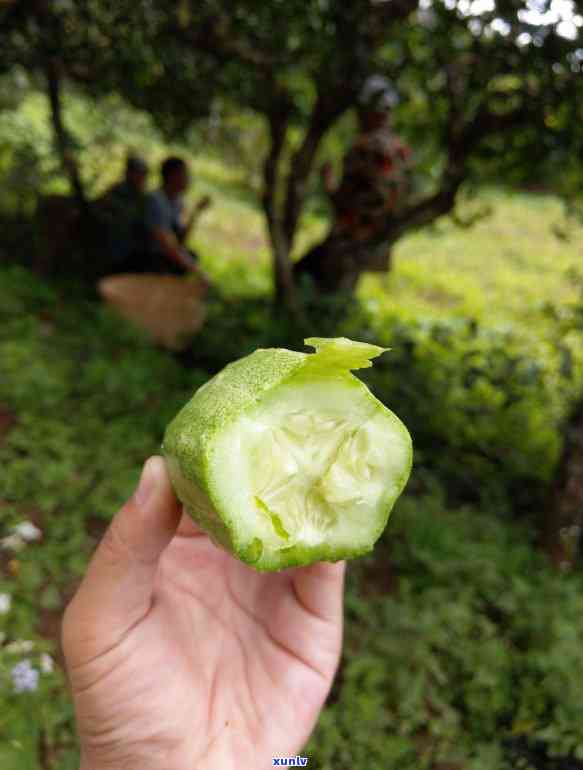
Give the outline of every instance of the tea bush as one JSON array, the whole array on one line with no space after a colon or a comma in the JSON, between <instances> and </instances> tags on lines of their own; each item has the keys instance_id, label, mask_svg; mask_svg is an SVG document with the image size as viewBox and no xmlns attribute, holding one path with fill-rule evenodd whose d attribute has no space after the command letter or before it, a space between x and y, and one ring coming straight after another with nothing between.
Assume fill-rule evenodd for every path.
<instances>
[{"instance_id":1,"label":"tea bush","mask_svg":"<svg viewBox=\"0 0 583 770\"><path fill-rule=\"evenodd\" d=\"M472 509L448 510L436 487L430 495L404 497L373 556L351 564L343 663L333 701L324 713L310 745L312 764L320 770L346 770L353 767L369 770L444 767L484 770L511 768L576 768L583 757L583 727L580 694L583 683L583 650L579 642L583 627L583 576L564 577L553 573L533 547L533 531ZM387 596L380 586L388 584L388 571L397 576L398 590Z\"/></svg>"},{"instance_id":2,"label":"tea bush","mask_svg":"<svg viewBox=\"0 0 583 770\"><path fill-rule=\"evenodd\" d=\"M500 330L487 329L470 320L459 319L448 322L391 323L380 330L379 337L391 349L365 377L379 398L392 406L411 429L417 451L417 462L437 471L454 499L479 501L503 511L540 508L560 447L560 426L568 404L555 354L541 343L533 350L520 344L512 329Z\"/></svg>"}]
</instances>

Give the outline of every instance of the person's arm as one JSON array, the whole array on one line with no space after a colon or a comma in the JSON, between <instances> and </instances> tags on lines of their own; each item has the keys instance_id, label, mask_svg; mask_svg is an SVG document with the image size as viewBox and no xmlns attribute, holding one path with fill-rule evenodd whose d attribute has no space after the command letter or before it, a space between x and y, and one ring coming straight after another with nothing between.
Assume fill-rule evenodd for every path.
<instances>
[{"instance_id":1,"label":"person's arm","mask_svg":"<svg viewBox=\"0 0 583 770\"><path fill-rule=\"evenodd\" d=\"M149 196L145 199L143 221L148 237L154 240L158 245L160 250L168 261L179 266L189 272L196 273L205 285L209 286L209 280L196 264L188 252L184 249L173 230L168 226L159 202L154 196Z\"/></svg>"},{"instance_id":2,"label":"person's arm","mask_svg":"<svg viewBox=\"0 0 583 770\"><path fill-rule=\"evenodd\" d=\"M171 262L178 265L189 272L194 273L199 277L204 284L208 286L210 283L208 277L186 250L181 245L174 232L166 230L160 227L155 227L151 229L151 237L157 241L165 257Z\"/></svg>"},{"instance_id":3,"label":"person's arm","mask_svg":"<svg viewBox=\"0 0 583 770\"><path fill-rule=\"evenodd\" d=\"M210 196L205 196L199 200L184 223L180 237L180 243L184 244L191 233L200 216L212 203Z\"/></svg>"}]
</instances>

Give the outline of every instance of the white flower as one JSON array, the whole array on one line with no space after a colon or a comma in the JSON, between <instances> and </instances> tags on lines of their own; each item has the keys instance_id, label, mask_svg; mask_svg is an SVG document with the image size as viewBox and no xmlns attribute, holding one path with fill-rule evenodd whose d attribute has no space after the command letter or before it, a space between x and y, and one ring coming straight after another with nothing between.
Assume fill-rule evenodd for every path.
<instances>
[{"instance_id":1,"label":"white flower","mask_svg":"<svg viewBox=\"0 0 583 770\"><path fill-rule=\"evenodd\" d=\"M34 647L34 643L30 640L17 640L12 642L6 646L5 650L10 653L24 653L32 651Z\"/></svg>"},{"instance_id":2,"label":"white flower","mask_svg":"<svg viewBox=\"0 0 583 770\"><path fill-rule=\"evenodd\" d=\"M24 547L25 542L20 535L16 534L12 534L0 540L0 544L1 544L3 548L9 549L17 551Z\"/></svg>"},{"instance_id":3,"label":"white flower","mask_svg":"<svg viewBox=\"0 0 583 770\"><path fill-rule=\"evenodd\" d=\"M15 692L35 691L38 687L39 671L32 666L30 660L25 659L14 666L11 671Z\"/></svg>"},{"instance_id":4,"label":"white flower","mask_svg":"<svg viewBox=\"0 0 583 770\"><path fill-rule=\"evenodd\" d=\"M14 533L19 536L24 540L28 542L38 541L42 536L42 531L31 522L29 521L22 521L13 528Z\"/></svg>"},{"instance_id":5,"label":"white flower","mask_svg":"<svg viewBox=\"0 0 583 770\"><path fill-rule=\"evenodd\" d=\"M54 669L54 662L51 656L46 653L42 653L40 657L40 668L43 673L51 673Z\"/></svg>"},{"instance_id":6,"label":"white flower","mask_svg":"<svg viewBox=\"0 0 583 770\"><path fill-rule=\"evenodd\" d=\"M11 605L11 595L4 593L0 594L0 614L5 614L9 612Z\"/></svg>"},{"instance_id":7,"label":"white flower","mask_svg":"<svg viewBox=\"0 0 583 770\"><path fill-rule=\"evenodd\" d=\"M4 548L17 551L23 548L27 542L32 542L40 540L43 532L30 521L25 520L14 526L11 534L0 541L0 545Z\"/></svg>"}]
</instances>

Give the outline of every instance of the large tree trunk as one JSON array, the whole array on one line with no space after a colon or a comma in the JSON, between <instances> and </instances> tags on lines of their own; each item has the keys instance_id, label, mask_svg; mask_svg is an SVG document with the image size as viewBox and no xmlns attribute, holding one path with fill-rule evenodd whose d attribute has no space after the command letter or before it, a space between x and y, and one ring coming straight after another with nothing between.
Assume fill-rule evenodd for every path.
<instances>
[{"instance_id":1,"label":"large tree trunk","mask_svg":"<svg viewBox=\"0 0 583 770\"><path fill-rule=\"evenodd\" d=\"M55 141L55 145L59 154L64 169L69 179L72 194L81 212L86 215L88 209L88 202L80 176L77 164L71 150L71 144L69 135L64 123L62 111L60 67L58 61L53 57L48 57L46 63L46 72L48 95L51 112L51 119Z\"/></svg>"},{"instance_id":2,"label":"large tree trunk","mask_svg":"<svg viewBox=\"0 0 583 770\"><path fill-rule=\"evenodd\" d=\"M390 269L390 249L406 233L426 226L454 209L457 193L466 176L466 160L471 150L488 132L501 131L508 125L514 125L518 113L514 112L501 116L490 112L486 104L481 104L471 119L465 124L452 105L449 123L447 127L447 158L438 189L422 198L407 205L401 210L392 214L380 230L369 241L361 243L339 238L330 234L294 265L294 275L299 278L304 274L310 275L321 292L332 292L342 290L354 290L362 273L370 270L385 272Z\"/></svg>"},{"instance_id":3,"label":"large tree trunk","mask_svg":"<svg viewBox=\"0 0 583 770\"><path fill-rule=\"evenodd\" d=\"M574 408L567 423L564 446L557 468L549 503L545 512L545 520L543 526L546 549L552 561L557 567L568 568L573 566L576 559L580 530L583 523L583 398Z\"/></svg>"},{"instance_id":4,"label":"large tree trunk","mask_svg":"<svg viewBox=\"0 0 583 770\"><path fill-rule=\"evenodd\" d=\"M281 228L276 225L270 229L271 250L273 257L274 280L275 296L275 306L284 308L294 314L297 310L297 301L291 261L290 257L289 246Z\"/></svg>"},{"instance_id":5,"label":"large tree trunk","mask_svg":"<svg viewBox=\"0 0 583 770\"><path fill-rule=\"evenodd\" d=\"M353 240L330 234L325 240L315 246L301 259L294 266L295 277L301 281L303 275L308 275L312 280L317 290L322 293L332 293L342 291L354 291L363 272L387 272L391 265L391 249L389 243L373 246L369 244L360 244Z\"/></svg>"},{"instance_id":6,"label":"large tree trunk","mask_svg":"<svg viewBox=\"0 0 583 770\"><path fill-rule=\"evenodd\" d=\"M104 256L108 247L106 232L100 218L87 197L72 148L72 142L64 120L61 89L61 65L58 59L48 55L45 59L45 70L50 111L55 146L70 185L70 196L47 196L38 198L37 211L40 240L35 261L35 268L39 273L72 274L92 283L101 276L107 261Z\"/></svg>"},{"instance_id":7,"label":"large tree trunk","mask_svg":"<svg viewBox=\"0 0 583 770\"><path fill-rule=\"evenodd\" d=\"M290 252L290 242L286 236L283 220L278 210L277 200L278 194L278 176L281 157L285 143L289 117L287 105L276 103L268 119L270 134L270 150L265 160L263 172L264 177L263 208L265 213L273 260L273 273L275 293L275 307L284 308L294 316L298 311Z\"/></svg>"}]
</instances>

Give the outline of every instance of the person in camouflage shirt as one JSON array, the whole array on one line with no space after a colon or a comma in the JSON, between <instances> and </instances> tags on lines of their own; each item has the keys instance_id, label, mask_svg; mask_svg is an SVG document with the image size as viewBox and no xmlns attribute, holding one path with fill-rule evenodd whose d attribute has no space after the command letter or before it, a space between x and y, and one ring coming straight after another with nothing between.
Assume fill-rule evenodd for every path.
<instances>
[{"instance_id":1,"label":"person in camouflage shirt","mask_svg":"<svg viewBox=\"0 0 583 770\"><path fill-rule=\"evenodd\" d=\"M331 167L327 164L323 169L323 180L334 210L334 219L330 237L334 241L340 242L358 249L363 243L381 233L391 216L401 208L410 194L412 157L411 149L393 132L391 125L391 112L398 100L396 93L385 78L374 74L366 82L362 90L358 114L360 130L344 160L342 178L335 190L331 178ZM385 244L375 248L376 254L370 256L366 269L387 270L389 250Z\"/></svg>"}]
</instances>

